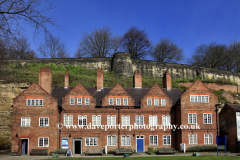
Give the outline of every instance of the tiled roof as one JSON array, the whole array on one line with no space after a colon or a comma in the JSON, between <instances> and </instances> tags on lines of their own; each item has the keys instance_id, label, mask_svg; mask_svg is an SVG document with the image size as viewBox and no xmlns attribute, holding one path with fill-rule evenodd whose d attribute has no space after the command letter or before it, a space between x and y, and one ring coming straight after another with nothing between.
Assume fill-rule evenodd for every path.
<instances>
[{"instance_id":1,"label":"tiled roof","mask_svg":"<svg viewBox=\"0 0 240 160\"><path fill-rule=\"evenodd\" d=\"M123 88L134 98L135 102L135 107L141 107L141 98L143 98L146 93L151 89L149 88ZM102 104L102 98L112 89L110 88L104 88L100 91L98 91L97 92L96 87L85 87L96 99L96 106L101 106ZM58 105L62 106L62 98L74 88L75 87L71 87L65 88L61 86L54 88L51 93L53 97L58 99ZM172 104L173 106L179 101L180 97L180 96L183 92L182 90L178 89L171 89L171 91L168 91L164 88L161 89L168 95L171 100L172 98Z\"/></svg>"},{"instance_id":2,"label":"tiled roof","mask_svg":"<svg viewBox=\"0 0 240 160\"><path fill-rule=\"evenodd\" d=\"M236 112L240 112L240 105L238 104L231 104L227 103L227 105L231 106Z\"/></svg>"}]
</instances>

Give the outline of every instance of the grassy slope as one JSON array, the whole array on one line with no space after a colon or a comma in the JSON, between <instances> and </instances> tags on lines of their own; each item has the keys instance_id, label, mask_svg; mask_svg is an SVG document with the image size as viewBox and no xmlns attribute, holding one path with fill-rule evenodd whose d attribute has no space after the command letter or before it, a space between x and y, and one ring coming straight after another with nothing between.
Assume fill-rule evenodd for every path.
<instances>
[{"instance_id":1,"label":"grassy slope","mask_svg":"<svg viewBox=\"0 0 240 160\"><path fill-rule=\"evenodd\" d=\"M64 75L66 70L70 71L69 72L69 86L75 86L80 81L84 86L95 87L96 85L96 70L87 70L80 66L76 66L68 65L66 66L53 64L31 63L32 64L24 65L18 64L14 66L11 64L6 64L1 67L0 74L0 80L4 80L3 84L4 83L24 82L29 83L35 82L38 83L38 75L40 68L45 67L51 67L52 73L52 87L57 86L64 86ZM133 87L133 76L129 77L130 78L117 77L113 72L111 73L104 71L104 87L114 87L118 82L124 87L130 88ZM160 78L149 77L143 76L142 81L143 88L151 88L156 82L162 88L162 79ZM179 86L178 83L183 82L194 82L198 78L202 79L199 77L189 79L179 79L172 81L172 88L178 88L184 90L188 87ZM206 79L202 81L206 83L230 84L235 84L227 80L220 79L218 80Z\"/></svg>"}]
</instances>

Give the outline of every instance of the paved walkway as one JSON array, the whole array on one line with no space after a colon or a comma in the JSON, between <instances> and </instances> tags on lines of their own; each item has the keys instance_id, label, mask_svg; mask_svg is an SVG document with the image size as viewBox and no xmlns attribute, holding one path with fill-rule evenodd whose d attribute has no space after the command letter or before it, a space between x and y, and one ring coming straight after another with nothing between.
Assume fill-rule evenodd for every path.
<instances>
[{"instance_id":1,"label":"paved walkway","mask_svg":"<svg viewBox=\"0 0 240 160\"><path fill-rule=\"evenodd\" d=\"M50 156L32 156L26 155L16 156L12 156L9 154L0 154L0 160L37 160L48 159L52 159L52 157ZM192 153L177 153L174 155L170 154L166 155L149 155L145 153L137 153L139 154L134 154L129 157L146 157L163 156L192 156ZM73 155L74 158L78 158L88 159L100 157L123 157L122 155L120 156L108 155L98 156L94 156L76 155L77 154ZM200 156L205 155L216 155L216 152L199 152L200 154ZM227 156L236 156L239 154L237 153L233 153L227 152ZM219 155L225 155L225 153L224 152L220 152ZM65 156L61 156L58 158L66 158Z\"/></svg>"}]
</instances>

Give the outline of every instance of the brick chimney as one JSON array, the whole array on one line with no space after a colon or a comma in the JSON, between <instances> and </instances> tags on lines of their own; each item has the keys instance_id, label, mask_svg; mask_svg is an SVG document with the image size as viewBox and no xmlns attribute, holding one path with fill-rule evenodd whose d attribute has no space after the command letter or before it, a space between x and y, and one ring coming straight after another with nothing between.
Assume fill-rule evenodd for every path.
<instances>
[{"instance_id":1,"label":"brick chimney","mask_svg":"<svg viewBox=\"0 0 240 160\"><path fill-rule=\"evenodd\" d=\"M163 78L163 88L166 88L169 92L172 88L171 75L170 74L168 70L167 70L164 75Z\"/></svg>"},{"instance_id":2,"label":"brick chimney","mask_svg":"<svg viewBox=\"0 0 240 160\"><path fill-rule=\"evenodd\" d=\"M64 88L68 88L69 84L69 78L68 71L66 71L65 76L65 84Z\"/></svg>"},{"instance_id":3,"label":"brick chimney","mask_svg":"<svg viewBox=\"0 0 240 160\"><path fill-rule=\"evenodd\" d=\"M102 88L103 90L103 71L102 67L101 70L99 66L98 68L97 73L97 91L101 91Z\"/></svg>"},{"instance_id":4,"label":"brick chimney","mask_svg":"<svg viewBox=\"0 0 240 160\"><path fill-rule=\"evenodd\" d=\"M142 88L142 75L140 70L136 71L138 70L135 70L134 77L134 88Z\"/></svg>"},{"instance_id":5,"label":"brick chimney","mask_svg":"<svg viewBox=\"0 0 240 160\"><path fill-rule=\"evenodd\" d=\"M51 68L49 67L44 67L40 69L39 76L39 84L43 89L49 93L51 92L52 76Z\"/></svg>"}]
</instances>

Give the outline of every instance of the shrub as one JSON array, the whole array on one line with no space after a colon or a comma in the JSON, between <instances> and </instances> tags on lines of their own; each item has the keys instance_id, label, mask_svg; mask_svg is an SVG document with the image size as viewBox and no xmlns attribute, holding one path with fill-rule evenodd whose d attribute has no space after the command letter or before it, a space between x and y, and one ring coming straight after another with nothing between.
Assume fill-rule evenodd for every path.
<instances>
[{"instance_id":1,"label":"shrub","mask_svg":"<svg viewBox=\"0 0 240 160\"><path fill-rule=\"evenodd\" d=\"M11 148L11 140L10 142L9 138L5 137L0 137L0 149L7 149Z\"/></svg>"},{"instance_id":2,"label":"shrub","mask_svg":"<svg viewBox=\"0 0 240 160\"><path fill-rule=\"evenodd\" d=\"M215 146L195 146L193 147L188 148L187 147L186 152L208 152L211 151L209 152L213 151L217 151L217 147Z\"/></svg>"},{"instance_id":3,"label":"shrub","mask_svg":"<svg viewBox=\"0 0 240 160\"><path fill-rule=\"evenodd\" d=\"M58 149L54 152L57 154L65 154L67 150L65 149Z\"/></svg>"},{"instance_id":4,"label":"shrub","mask_svg":"<svg viewBox=\"0 0 240 160\"><path fill-rule=\"evenodd\" d=\"M157 150L153 150L149 151L149 153L157 153L159 151Z\"/></svg>"}]
</instances>

